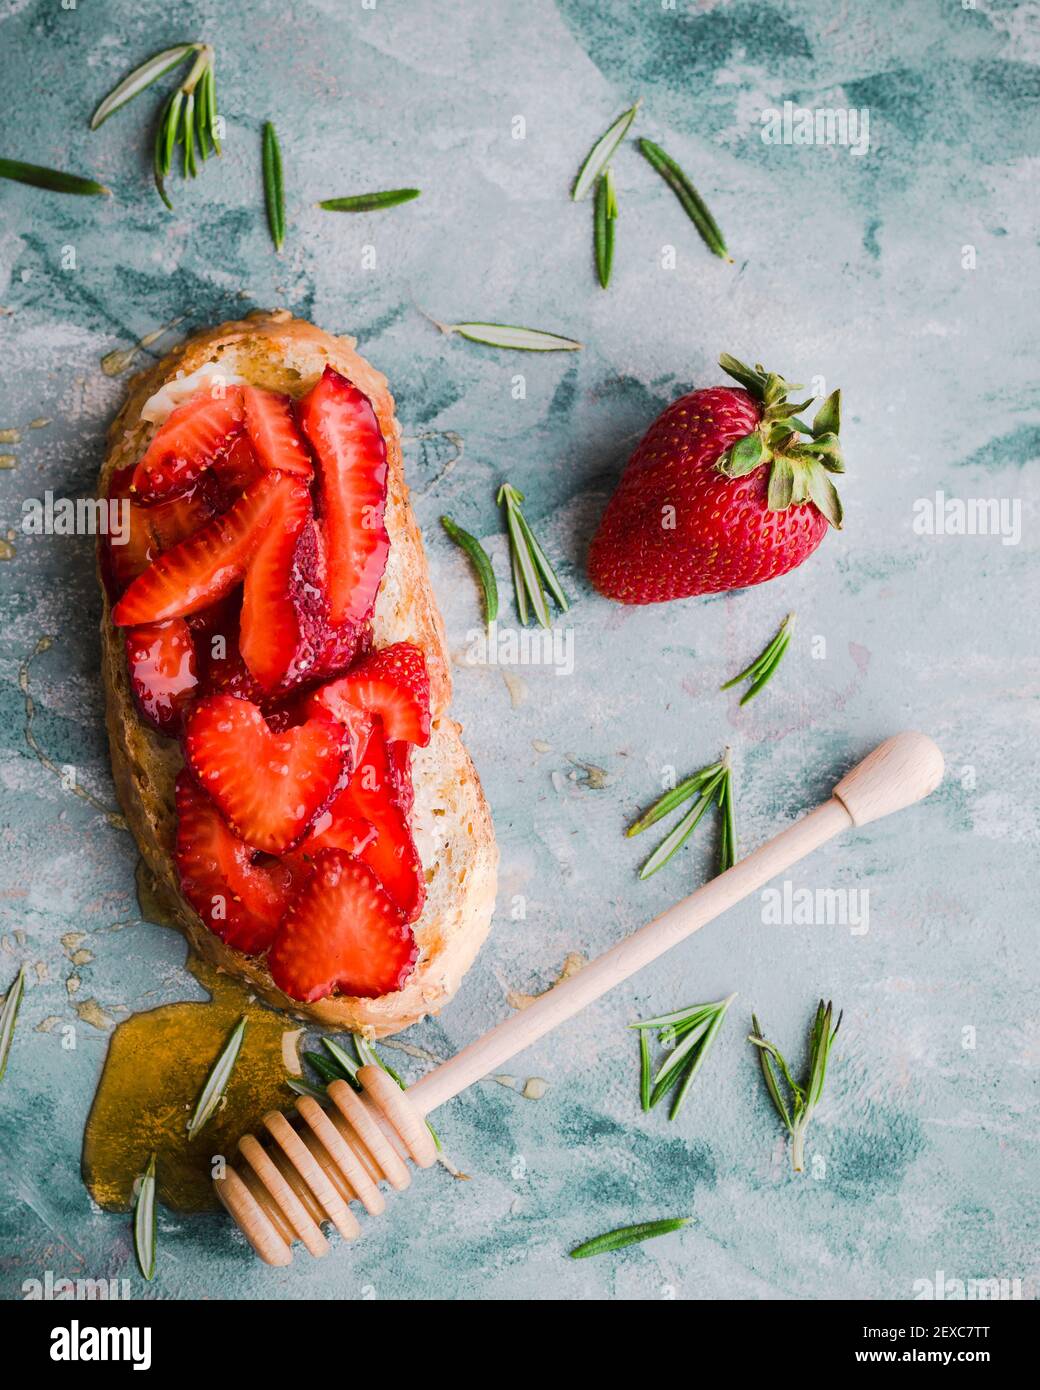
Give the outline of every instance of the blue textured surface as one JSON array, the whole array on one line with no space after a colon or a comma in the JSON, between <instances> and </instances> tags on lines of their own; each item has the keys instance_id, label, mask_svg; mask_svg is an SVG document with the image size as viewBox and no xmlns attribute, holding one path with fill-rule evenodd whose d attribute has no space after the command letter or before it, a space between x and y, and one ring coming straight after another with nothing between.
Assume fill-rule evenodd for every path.
<instances>
[{"instance_id":1,"label":"blue textured surface","mask_svg":"<svg viewBox=\"0 0 1040 1390\"><path fill-rule=\"evenodd\" d=\"M161 1215L159 1296L611 1298L911 1297L916 1279L1016 1277L1036 1296L1037 1188L1035 483L1040 438L1035 381L1037 6L935 3L680 3L362 4L47 4L0 2L3 87L20 93L0 154L96 174L116 198L83 201L0 184L0 428L20 428L13 470L0 474L0 527L17 529L24 497L89 494L124 383L101 374L100 358L181 314L185 332L257 306L282 306L349 333L390 379L406 434L409 475L453 649L462 652L480 611L469 572L436 523L445 510L488 543L510 602L494 489L508 475L573 596L574 674L523 668L516 707L499 671L459 668L455 706L494 810L503 858L495 934L452 1006L404 1040L444 1057L507 1013L506 991L544 989L571 951L593 956L696 884L710 868L710 835L645 885L634 877L644 849L621 833L671 764L681 774L735 748L740 839L750 848L806 806L877 739L907 725L932 732L948 755L949 777L931 802L823 850L792 876L795 887L869 889L870 929L766 924L754 899L518 1060L513 1072L550 1083L540 1102L488 1081L439 1113L437 1124L469 1183L428 1172L352 1248L278 1272L263 1269L222 1217ZM114 804L103 731L91 539L16 536L2 574L0 987L26 959L31 978L0 1100L0 1295L41 1274L136 1277L125 1218L94 1211L78 1176L79 1140L110 1032L104 1018L199 994L176 933L136 921L133 844L94 805L69 793L26 742L28 688L35 745L104 806ZM587 541L624 456L660 408L685 388L717 381L720 349L845 390L848 527L787 579L736 595L627 612L592 595L583 574ZM150 187L144 126L159 100L153 91L90 135L92 106L131 65L170 42L197 35L216 44L227 153L163 211ZM595 135L641 94L639 125L690 170L726 232L736 265L709 256L669 192L629 144L614 161L621 209L614 285L604 294L593 281L589 208L567 200L576 167ZM831 1078L809 1142L826 1174L794 1177L744 1035L752 1006L782 1045L795 1049L821 992L846 1009ZM639 1113L632 1019L737 990L740 994L679 1122ZM870 151L764 144L759 114L783 103L870 108ZM499 318L575 335L582 354L523 358L440 337L413 303L442 318ZM1021 502L1023 538L916 535L913 503L935 494ZM717 687L750 659L792 607L799 634L773 687L744 711ZM273 255L260 207L259 126L274 118L284 150L290 221L284 254ZM618 1224L686 1212L697 1224L634 1252L571 1265L564 1250ZM333 217L312 208L317 198L415 183L423 198L379 217ZM571 758L608 770L604 789L584 785ZM393 1053L413 1079L424 1063Z\"/></svg>"}]
</instances>

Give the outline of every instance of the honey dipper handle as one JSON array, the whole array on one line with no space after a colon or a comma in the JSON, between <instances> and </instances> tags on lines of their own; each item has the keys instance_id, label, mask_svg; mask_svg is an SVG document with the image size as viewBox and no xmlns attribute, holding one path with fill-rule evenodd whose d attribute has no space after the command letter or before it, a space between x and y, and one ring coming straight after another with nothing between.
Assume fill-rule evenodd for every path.
<instances>
[{"instance_id":1,"label":"honey dipper handle","mask_svg":"<svg viewBox=\"0 0 1040 1390\"><path fill-rule=\"evenodd\" d=\"M930 793L942 778L943 758L935 744L923 735L906 732L884 742L838 783L834 796L720 875L622 941L566 981L560 983L523 1011L517 1012L409 1088L408 1097L421 1114L427 1114L486 1075L499 1069L511 1058L608 991L842 831L912 804Z\"/></svg>"}]
</instances>

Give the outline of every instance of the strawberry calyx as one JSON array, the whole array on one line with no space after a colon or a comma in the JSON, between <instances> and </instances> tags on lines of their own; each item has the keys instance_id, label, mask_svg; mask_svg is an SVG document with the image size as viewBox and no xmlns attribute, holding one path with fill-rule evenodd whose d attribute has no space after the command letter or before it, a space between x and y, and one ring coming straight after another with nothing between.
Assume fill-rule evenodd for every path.
<instances>
[{"instance_id":1,"label":"strawberry calyx","mask_svg":"<svg viewBox=\"0 0 1040 1390\"><path fill-rule=\"evenodd\" d=\"M753 369L726 353L718 361L723 370L749 392L760 408L760 421L757 428L728 447L714 466L726 477L733 479L748 475L766 464L770 468L767 498L768 510L782 511L793 505L812 502L832 527L842 529L844 511L830 474L844 473L844 461L839 439L840 421L840 390L835 390L821 404L811 425L800 418L800 413L813 404L814 397L793 404L787 396L804 388L756 364Z\"/></svg>"}]
</instances>

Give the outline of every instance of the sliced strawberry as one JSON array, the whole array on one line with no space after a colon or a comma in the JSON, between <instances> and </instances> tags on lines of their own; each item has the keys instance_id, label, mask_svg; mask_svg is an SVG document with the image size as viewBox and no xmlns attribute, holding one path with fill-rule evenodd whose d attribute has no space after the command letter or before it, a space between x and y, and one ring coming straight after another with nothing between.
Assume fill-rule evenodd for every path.
<instances>
[{"instance_id":1,"label":"sliced strawberry","mask_svg":"<svg viewBox=\"0 0 1040 1390\"><path fill-rule=\"evenodd\" d=\"M127 662L133 694L140 713L158 732L176 737L181 729L185 707L196 692L198 684L192 635L185 621L179 619L131 628L126 635Z\"/></svg>"},{"instance_id":2,"label":"sliced strawberry","mask_svg":"<svg viewBox=\"0 0 1040 1390\"><path fill-rule=\"evenodd\" d=\"M324 534L315 522L311 520L300 533L292 570L291 589L300 635L299 645L280 688L283 693L299 686L327 678L347 669L359 653L367 648L371 635L370 624L349 620L336 624L330 620L327 580L326 544Z\"/></svg>"},{"instance_id":3,"label":"sliced strawberry","mask_svg":"<svg viewBox=\"0 0 1040 1390\"><path fill-rule=\"evenodd\" d=\"M234 438L228 447L218 455L212 466L211 474L218 498L223 504L220 509L225 510L266 471L247 435L241 434Z\"/></svg>"},{"instance_id":4,"label":"sliced strawberry","mask_svg":"<svg viewBox=\"0 0 1040 1390\"><path fill-rule=\"evenodd\" d=\"M344 760L342 732L328 721L312 720L278 734L272 731L256 704L224 694L204 698L195 705L187 720L185 743L186 757L201 786L209 794L234 831L252 847L277 855L286 851L303 837L318 812L330 801L341 777Z\"/></svg>"},{"instance_id":5,"label":"sliced strawberry","mask_svg":"<svg viewBox=\"0 0 1040 1390\"><path fill-rule=\"evenodd\" d=\"M401 989L419 956L414 935L370 868L342 850L330 849L318 856L312 876L290 906L278 930L267 961L274 982L287 996L308 1003L337 991L356 997L375 997Z\"/></svg>"},{"instance_id":6,"label":"sliced strawberry","mask_svg":"<svg viewBox=\"0 0 1040 1390\"><path fill-rule=\"evenodd\" d=\"M281 503L287 489L295 485L278 473L267 473L227 511L163 554L150 568L134 580L113 612L113 621L117 626L136 625L191 614L216 602L242 579L263 533Z\"/></svg>"},{"instance_id":7,"label":"sliced strawberry","mask_svg":"<svg viewBox=\"0 0 1040 1390\"><path fill-rule=\"evenodd\" d=\"M391 773L394 783L397 802L406 820L410 819L414 803L414 789L411 770L412 743L396 740L387 742L387 749Z\"/></svg>"},{"instance_id":8,"label":"sliced strawberry","mask_svg":"<svg viewBox=\"0 0 1040 1390\"><path fill-rule=\"evenodd\" d=\"M425 881L421 864L398 792L397 776L391 767L383 730L376 720L347 785L330 806L331 823L322 834L315 825L315 844L304 841L300 848L305 851L326 844L353 845L359 820L371 825L375 833L355 853L377 873L385 889L411 922L421 914L425 898Z\"/></svg>"},{"instance_id":9,"label":"sliced strawberry","mask_svg":"<svg viewBox=\"0 0 1040 1390\"><path fill-rule=\"evenodd\" d=\"M299 475L306 479L313 477L313 468L307 448L297 428L291 397L246 385L243 389L245 425L249 438L262 465L268 468Z\"/></svg>"},{"instance_id":10,"label":"sliced strawberry","mask_svg":"<svg viewBox=\"0 0 1040 1390\"><path fill-rule=\"evenodd\" d=\"M312 697L314 702L324 707L338 720L347 724L351 709L361 709L380 716L387 739L426 746L430 736L429 682L424 655L420 649L409 643L396 643L372 652L344 676L326 685Z\"/></svg>"},{"instance_id":11,"label":"sliced strawberry","mask_svg":"<svg viewBox=\"0 0 1040 1390\"><path fill-rule=\"evenodd\" d=\"M384 520L387 486L386 448L373 408L367 398L331 367L327 367L320 381L297 405L299 421L316 455L319 475L320 513L328 544L328 588L330 621L336 625L346 620L363 621L369 618L386 563L390 543Z\"/></svg>"},{"instance_id":12,"label":"sliced strawberry","mask_svg":"<svg viewBox=\"0 0 1040 1390\"><path fill-rule=\"evenodd\" d=\"M306 483L287 478L283 497L250 562L245 580L241 613L239 645L245 664L266 694L275 689L286 672L299 646L300 631L291 594L293 565L297 541L301 529L311 518L310 494Z\"/></svg>"},{"instance_id":13,"label":"sliced strawberry","mask_svg":"<svg viewBox=\"0 0 1040 1390\"><path fill-rule=\"evenodd\" d=\"M144 500L157 500L187 489L225 446L231 436L241 429L243 421L243 401L241 387L231 386L219 397L206 388L174 410L159 428L138 464L133 479L134 490Z\"/></svg>"},{"instance_id":14,"label":"sliced strawberry","mask_svg":"<svg viewBox=\"0 0 1040 1390\"><path fill-rule=\"evenodd\" d=\"M264 698L264 693L246 666L239 647L239 630L241 599L240 593L233 593L214 605L186 618L194 638L199 678L199 695L219 693L228 694L260 704Z\"/></svg>"},{"instance_id":15,"label":"sliced strawberry","mask_svg":"<svg viewBox=\"0 0 1040 1390\"><path fill-rule=\"evenodd\" d=\"M160 553L199 529L214 515L215 510L199 488L165 502L144 506L130 496L134 467L130 465L113 475L108 491L109 500L119 500L129 523L118 532L106 537L102 552L102 572L111 599L115 601L138 575L144 572Z\"/></svg>"},{"instance_id":16,"label":"sliced strawberry","mask_svg":"<svg viewBox=\"0 0 1040 1390\"><path fill-rule=\"evenodd\" d=\"M284 865L257 862L259 856L227 827L213 802L201 791L185 768L176 779L177 830L175 856L183 894L207 926L231 947L254 955L269 948L277 927L288 906L291 892L291 877Z\"/></svg>"}]
</instances>

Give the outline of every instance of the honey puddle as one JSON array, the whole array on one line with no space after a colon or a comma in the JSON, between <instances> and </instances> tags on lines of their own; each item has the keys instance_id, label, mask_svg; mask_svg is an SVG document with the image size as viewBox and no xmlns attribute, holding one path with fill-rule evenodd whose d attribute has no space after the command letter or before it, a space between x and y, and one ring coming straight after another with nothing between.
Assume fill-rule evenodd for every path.
<instances>
[{"instance_id":1,"label":"honey puddle","mask_svg":"<svg viewBox=\"0 0 1040 1390\"><path fill-rule=\"evenodd\" d=\"M157 1153L157 1197L165 1208L189 1212L218 1207L211 1184L213 1154L234 1155L238 1141L268 1110L285 1107L294 1098L285 1083L289 1068L298 1073L297 1044L302 1030L252 998L244 985L190 955L186 967L211 996L210 1001L173 1003L135 1015L115 1027L84 1134L81 1170L92 1198L105 1210L126 1211L130 1207L135 1179L146 1169L150 1153ZM211 1069L234 1026L244 1013L248 1019L244 1040L222 1104L197 1137L189 1143L186 1126ZM148 894L144 873L138 875L142 917L165 923L165 915Z\"/></svg>"}]
</instances>

